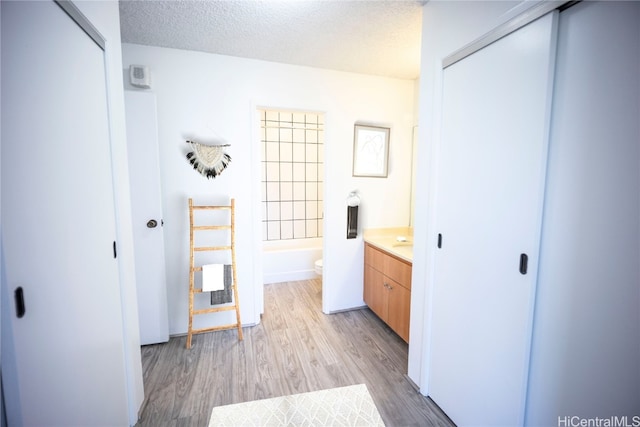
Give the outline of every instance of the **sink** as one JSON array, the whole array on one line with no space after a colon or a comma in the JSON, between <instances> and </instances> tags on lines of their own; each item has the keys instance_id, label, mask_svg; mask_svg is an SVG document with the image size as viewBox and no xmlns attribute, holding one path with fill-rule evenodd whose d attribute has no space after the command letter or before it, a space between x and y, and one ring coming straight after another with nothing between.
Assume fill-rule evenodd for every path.
<instances>
[{"instance_id":1,"label":"sink","mask_svg":"<svg viewBox=\"0 0 640 427\"><path fill-rule=\"evenodd\" d=\"M392 247L410 246L413 246L413 242L407 241L403 241L405 242L397 242L393 244L392 243Z\"/></svg>"},{"instance_id":2,"label":"sink","mask_svg":"<svg viewBox=\"0 0 640 427\"><path fill-rule=\"evenodd\" d=\"M363 235L365 243L369 244L379 249L410 263L412 262L413 256L413 233L411 229L406 227L395 227L397 228L377 229L365 229Z\"/></svg>"}]
</instances>

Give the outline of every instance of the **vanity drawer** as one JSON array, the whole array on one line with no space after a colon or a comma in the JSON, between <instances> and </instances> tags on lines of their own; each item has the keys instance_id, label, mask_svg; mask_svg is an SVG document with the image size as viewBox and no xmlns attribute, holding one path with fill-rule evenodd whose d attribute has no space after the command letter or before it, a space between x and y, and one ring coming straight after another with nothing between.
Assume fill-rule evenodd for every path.
<instances>
[{"instance_id":1,"label":"vanity drawer","mask_svg":"<svg viewBox=\"0 0 640 427\"><path fill-rule=\"evenodd\" d=\"M385 253L377 249L369 244L365 244L365 253L364 260L365 264L369 265L381 272L383 271L384 262L384 258L386 257Z\"/></svg>"},{"instance_id":2,"label":"vanity drawer","mask_svg":"<svg viewBox=\"0 0 640 427\"><path fill-rule=\"evenodd\" d=\"M411 284L412 266L411 264L377 248L369 244L365 244L365 255L364 260L366 265L368 265L381 272L386 276L395 281L407 289L411 290Z\"/></svg>"},{"instance_id":3,"label":"vanity drawer","mask_svg":"<svg viewBox=\"0 0 640 427\"><path fill-rule=\"evenodd\" d=\"M409 290L411 289L412 265L391 255L386 255L383 259L383 274L395 281L402 286Z\"/></svg>"}]
</instances>

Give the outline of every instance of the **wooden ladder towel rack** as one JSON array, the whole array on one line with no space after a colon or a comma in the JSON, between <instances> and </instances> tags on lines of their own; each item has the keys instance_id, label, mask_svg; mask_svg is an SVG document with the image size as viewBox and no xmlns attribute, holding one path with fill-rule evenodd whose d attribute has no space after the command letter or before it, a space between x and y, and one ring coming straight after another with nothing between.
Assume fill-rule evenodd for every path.
<instances>
[{"instance_id":1,"label":"wooden ladder towel rack","mask_svg":"<svg viewBox=\"0 0 640 427\"><path fill-rule=\"evenodd\" d=\"M242 341L243 337L241 322L237 283L235 243L235 200L232 198L229 205L206 206L202 205L195 205L190 197L189 202L190 234L190 272L189 295L189 310L188 333L186 347L191 349L192 337L195 334L237 328L238 332L238 339ZM201 288L195 289L195 273L203 270L202 266L195 266L195 252L205 252L207 251L231 251L231 258L233 301L228 305L194 310L194 295L203 292ZM212 313L235 310L236 314L236 322L231 324L226 325L193 329L193 316ZM222 246L195 246L194 234L198 231L211 231L214 230L230 230L231 240L231 244ZM220 225L195 225L194 218L194 210L230 210L230 222Z\"/></svg>"}]
</instances>

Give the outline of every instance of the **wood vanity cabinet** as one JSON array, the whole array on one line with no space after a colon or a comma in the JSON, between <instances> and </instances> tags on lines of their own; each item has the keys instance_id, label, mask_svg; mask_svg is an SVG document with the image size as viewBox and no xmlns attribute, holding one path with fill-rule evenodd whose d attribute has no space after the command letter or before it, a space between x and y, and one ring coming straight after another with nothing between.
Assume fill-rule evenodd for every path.
<instances>
[{"instance_id":1,"label":"wood vanity cabinet","mask_svg":"<svg viewBox=\"0 0 640 427\"><path fill-rule=\"evenodd\" d=\"M369 244L365 243L364 290L364 301L374 313L378 316L408 344L409 337L410 303L411 293L411 276L412 264L396 257Z\"/></svg>"}]
</instances>

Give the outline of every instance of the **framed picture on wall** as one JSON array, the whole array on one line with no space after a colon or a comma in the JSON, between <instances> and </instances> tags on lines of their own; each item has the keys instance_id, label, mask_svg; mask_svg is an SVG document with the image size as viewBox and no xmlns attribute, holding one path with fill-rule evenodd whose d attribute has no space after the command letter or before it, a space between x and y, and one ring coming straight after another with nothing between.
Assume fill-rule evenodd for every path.
<instances>
[{"instance_id":1,"label":"framed picture on wall","mask_svg":"<svg viewBox=\"0 0 640 427\"><path fill-rule=\"evenodd\" d=\"M358 124L355 124L354 130L353 177L387 177L388 171L388 159L390 128Z\"/></svg>"}]
</instances>

